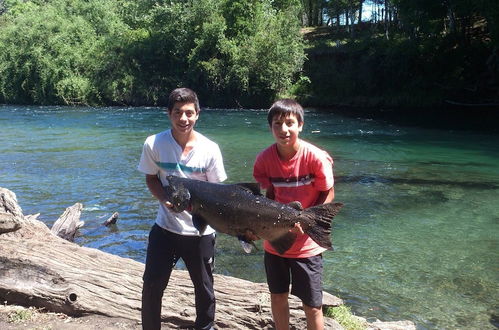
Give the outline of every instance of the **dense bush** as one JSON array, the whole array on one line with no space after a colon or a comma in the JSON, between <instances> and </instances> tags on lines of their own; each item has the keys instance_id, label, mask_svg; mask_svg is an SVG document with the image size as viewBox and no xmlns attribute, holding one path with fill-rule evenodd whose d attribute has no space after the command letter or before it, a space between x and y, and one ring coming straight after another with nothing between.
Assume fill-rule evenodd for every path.
<instances>
[{"instance_id":1,"label":"dense bush","mask_svg":"<svg viewBox=\"0 0 499 330\"><path fill-rule=\"evenodd\" d=\"M112 104L147 105L164 104L169 90L179 86L189 86L198 92L204 105L238 107L266 107L278 96L290 95L298 98L307 105L331 106L335 105L413 107L438 104L448 100L466 103L496 103L499 98L499 4L495 0L417 1L405 0L377 1L377 8L389 6L371 22L354 21L362 2L355 0L328 1L276 0L0 0L0 103L70 104ZM322 29L320 40L309 40L306 58L300 24L304 18L312 25L332 18L335 24ZM348 25L338 25L345 20L347 14L350 18ZM325 17L310 19L320 13L328 13Z\"/></svg>"},{"instance_id":2,"label":"dense bush","mask_svg":"<svg viewBox=\"0 0 499 330\"><path fill-rule=\"evenodd\" d=\"M0 98L3 102L16 103L58 104L101 103L104 96L98 87L104 77L98 75L104 63L115 60L111 53L120 43L123 35L128 30L115 12L115 4L109 1L92 0L88 1L75 1L55 0L48 3L42 1L20 2L13 4L10 10L2 16L2 22L0 26Z\"/></svg>"},{"instance_id":3,"label":"dense bush","mask_svg":"<svg viewBox=\"0 0 499 330\"><path fill-rule=\"evenodd\" d=\"M206 101L222 105L256 105L255 100L266 104L278 95L286 93L291 85L293 75L300 70L304 59L303 43L299 30L297 7L292 5L273 7L272 1L216 0L176 1L76 0L27 1L11 0L6 4L7 10L0 17L0 102L12 103L62 104L163 104L168 91L180 85L187 85L197 90Z\"/></svg>"},{"instance_id":4,"label":"dense bush","mask_svg":"<svg viewBox=\"0 0 499 330\"><path fill-rule=\"evenodd\" d=\"M317 44L307 50L308 59L304 67L304 72L308 79L296 84L294 92L304 105L329 107L336 105L381 108L424 108L432 106L444 106L447 102L478 103L494 102L492 94L497 85L493 85L492 76L487 59L490 50L487 45L478 41L468 43L464 46L455 43L451 36L444 38L427 38L415 42L403 35L397 34L388 40L382 36L363 38L338 40L338 44Z\"/></svg>"}]
</instances>

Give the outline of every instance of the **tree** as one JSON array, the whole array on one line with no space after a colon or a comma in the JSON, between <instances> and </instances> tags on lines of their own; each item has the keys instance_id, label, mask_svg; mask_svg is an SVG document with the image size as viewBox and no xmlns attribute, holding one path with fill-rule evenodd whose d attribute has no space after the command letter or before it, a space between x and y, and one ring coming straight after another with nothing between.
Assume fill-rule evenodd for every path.
<instances>
[{"instance_id":1,"label":"tree","mask_svg":"<svg viewBox=\"0 0 499 330\"><path fill-rule=\"evenodd\" d=\"M1 28L0 39L0 98L7 102L16 103L60 104L99 103L103 96L97 88L99 78L97 72L102 62L112 61L111 50L120 42L121 36L128 29L119 20L112 2L103 2L95 0L85 1L71 1L55 0L45 3L32 1L28 2L18 2L4 15L5 23Z\"/></svg>"},{"instance_id":2,"label":"tree","mask_svg":"<svg viewBox=\"0 0 499 330\"><path fill-rule=\"evenodd\" d=\"M304 59L303 42L299 30L299 0L262 1L222 0L173 1L87 0L31 0L9 0L8 11L1 17L0 34L0 101L14 103L63 104L164 104L169 90L180 85L188 85L196 89L210 101L230 105L270 102L278 95L287 92Z\"/></svg>"},{"instance_id":3,"label":"tree","mask_svg":"<svg viewBox=\"0 0 499 330\"><path fill-rule=\"evenodd\" d=\"M182 62L176 66L184 69L184 73L178 75L180 81L196 88L205 101L234 106L260 102L265 105L278 95L284 93L291 86L293 75L301 69L304 58L302 37L299 32L300 27L296 8L291 2L287 8L284 2L279 3L279 8L274 7L271 1L253 1L231 0L222 1L202 0L180 5L182 19L170 24L169 29L178 24L184 26L173 35L181 35L182 45L175 47L176 51L181 50L178 56L174 57ZM164 29L164 24L157 24L165 15L153 15L153 31L159 31L156 27ZM185 25L179 22L185 18ZM166 37L172 33L160 34ZM168 39L161 39L160 45ZM169 10L165 5L161 10Z\"/></svg>"}]
</instances>

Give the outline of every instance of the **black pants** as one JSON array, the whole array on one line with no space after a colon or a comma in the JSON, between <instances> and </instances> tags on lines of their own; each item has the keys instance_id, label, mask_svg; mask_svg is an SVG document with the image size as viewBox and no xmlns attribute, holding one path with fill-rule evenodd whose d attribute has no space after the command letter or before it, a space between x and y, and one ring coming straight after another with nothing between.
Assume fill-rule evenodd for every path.
<instances>
[{"instance_id":1,"label":"black pants","mask_svg":"<svg viewBox=\"0 0 499 330\"><path fill-rule=\"evenodd\" d=\"M150 231L147 252L142 295L142 327L146 330L156 330L161 328L161 308L163 293L167 286L172 270L178 259L182 257L194 286L195 296L196 314L195 329L209 329L214 325L215 303L213 284L214 247L215 241L215 235L197 236L185 236L176 234L163 229L155 224Z\"/></svg>"}]
</instances>

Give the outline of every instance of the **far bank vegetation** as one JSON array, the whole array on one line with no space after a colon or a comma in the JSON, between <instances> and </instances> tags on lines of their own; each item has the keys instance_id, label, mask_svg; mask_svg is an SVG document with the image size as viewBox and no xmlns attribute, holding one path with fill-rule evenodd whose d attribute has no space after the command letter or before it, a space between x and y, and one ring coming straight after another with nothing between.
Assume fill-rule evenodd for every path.
<instances>
[{"instance_id":1,"label":"far bank vegetation","mask_svg":"<svg viewBox=\"0 0 499 330\"><path fill-rule=\"evenodd\" d=\"M0 0L0 103L19 104L108 105L164 105L168 90L181 85L188 86L199 92L204 106L221 107L267 107L276 97L287 96L296 97L306 106L416 107L447 104L489 106L499 103L499 2L492 0L415 1L411 0L203 0L190 1L71 0Z\"/></svg>"}]
</instances>

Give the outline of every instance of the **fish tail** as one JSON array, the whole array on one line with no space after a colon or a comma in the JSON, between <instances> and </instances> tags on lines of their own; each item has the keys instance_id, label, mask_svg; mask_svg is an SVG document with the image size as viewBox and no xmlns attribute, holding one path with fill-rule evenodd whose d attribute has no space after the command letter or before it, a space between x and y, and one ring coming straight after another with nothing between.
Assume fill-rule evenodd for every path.
<instances>
[{"instance_id":1,"label":"fish tail","mask_svg":"<svg viewBox=\"0 0 499 330\"><path fill-rule=\"evenodd\" d=\"M306 233L320 246L327 249L332 249L331 234L331 227L332 221L343 205L343 203L329 203L311 207L303 211L303 216L307 218L306 223L309 225L304 228L304 232Z\"/></svg>"}]
</instances>

